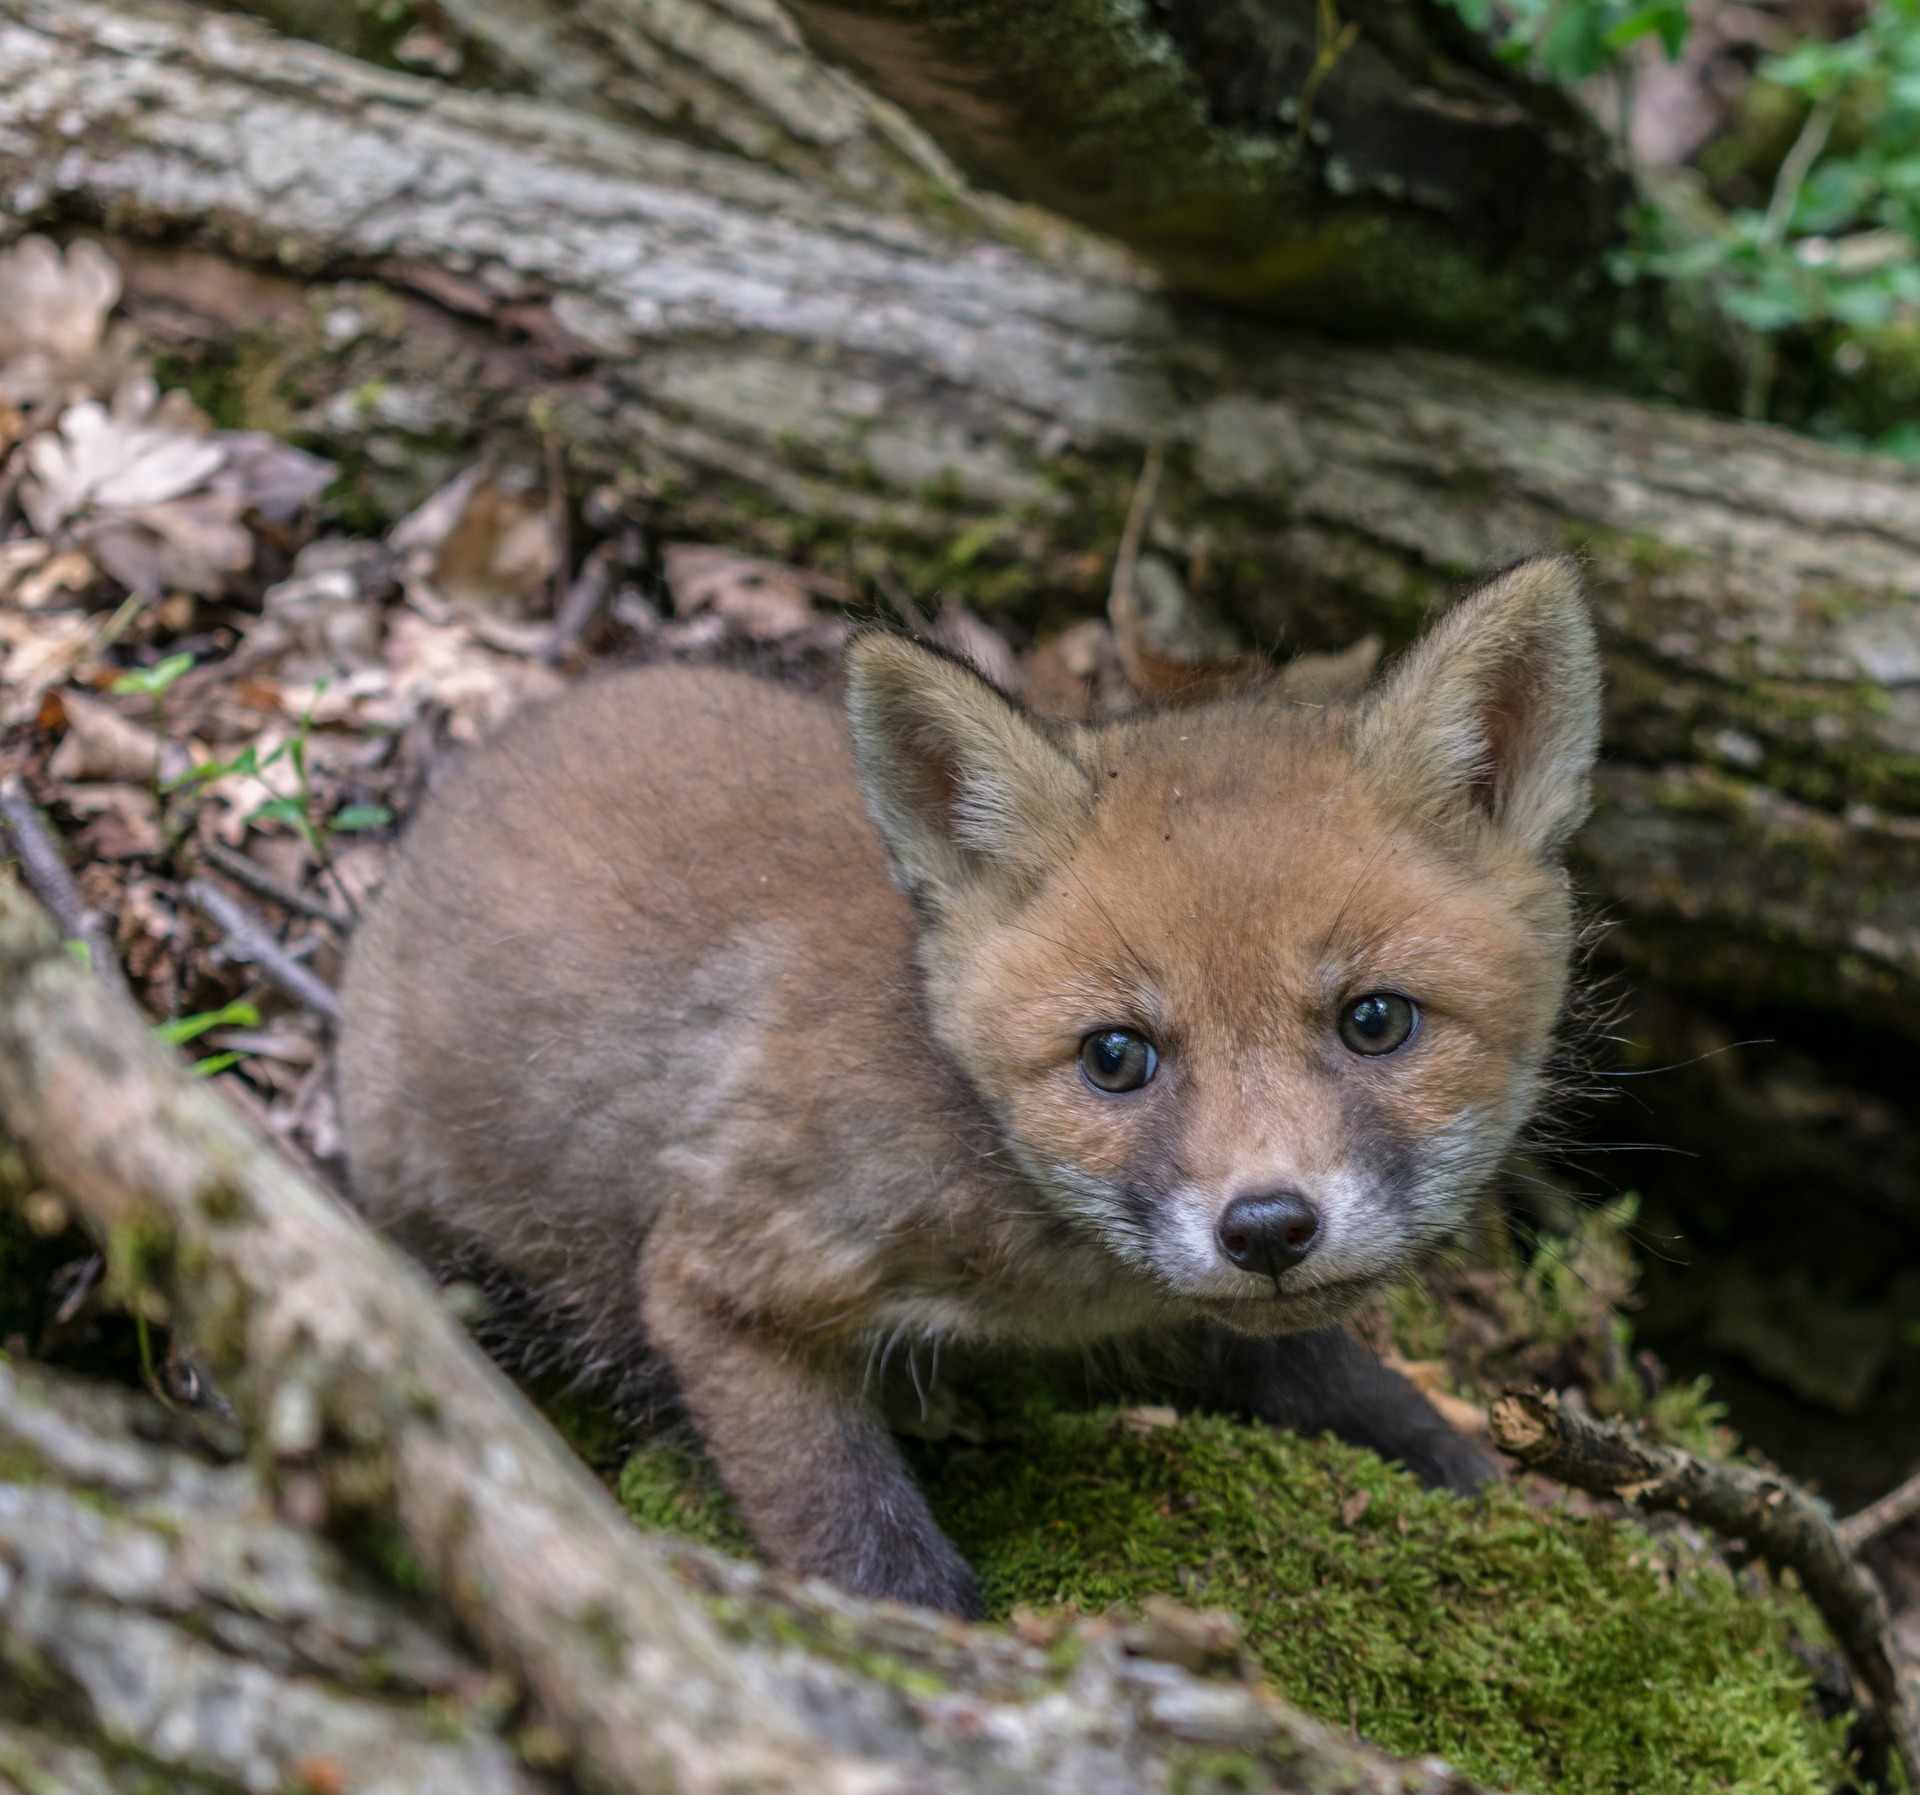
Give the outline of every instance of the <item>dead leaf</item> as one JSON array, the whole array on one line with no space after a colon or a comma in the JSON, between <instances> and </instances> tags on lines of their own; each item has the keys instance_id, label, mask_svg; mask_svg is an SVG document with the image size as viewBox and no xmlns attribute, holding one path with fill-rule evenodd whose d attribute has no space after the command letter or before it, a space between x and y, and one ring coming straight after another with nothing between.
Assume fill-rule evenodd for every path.
<instances>
[{"instance_id":1,"label":"dead leaf","mask_svg":"<svg viewBox=\"0 0 1920 1795\"><path fill-rule=\"evenodd\" d=\"M689 618L708 610L724 619L731 630L750 642L774 642L793 636L820 620L813 607L808 580L798 569L712 545L671 543L663 550L663 566L678 618Z\"/></svg>"},{"instance_id":2,"label":"dead leaf","mask_svg":"<svg viewBox=\"0 0 1920 1795\"><path fill-rule=\"evenodd\" d=\"M1353 1528L1369 1510L1372 1500L1372 1492L1362 1489L1350 1495L1343 1503L1340 1510L1341 1519L1344 1526Z\"/></svg>"},{"instance_id":3,"label":"dead leaf","mask_svg":"<svg viewBox=\"0 0 1920 1795\"><path fill-rule=\"evenodd\" d=\"M151 792L146 786L126 784L57 787L53 795L71 812L89 819L74 839L76 847L90 858L117 861L157 857L166 846Z\"/></svg>"},{"instance_id":4,"label":"dead leaf","mask_svg":"<svg viewBox=\"0 0 1920 1795\"><path fill-rule=\"evenodd\" d=\"M1123 1430L1141 1436L1176 1426L1179 1419L1178 1413L1174 1408L1157 1405L1141 1405L1120 1410L1116 1419Z\"/></svg>"},{"instance_id":5,"label":"dead leaf","mask_svg":"<svg viewBox=\"0 0 1920 1795\"><path fill-rule=\"evenodd\" d=\"M72 549L53 556L20 578L12 593L13 601L26 611L38 610L51 604L56 598L85 592L98 579L98 570L89 556L81 549Z\"/></svg>"},{"instance_id":6,"label":"dead leaf","mask_svg":"<svg viewBox=\"0 0 1920 1795\"><path fill-rule=\"evenodd\" d=\"M432 705L446 709L453 739L470 743L482 739L527 701L562 691L565 681L546 666L486 648L455 622L437 623L405 610L392 620L384 652L391 687L385 699L369 699L364 716L386 728L402 728Z\"/></svg>"},{"instance_id":7,"label":"dead leaf","mask_svg":"<svg viewBox=\"0 0 1920 1795\"><path fill-rule=\"evenodd\" d=\"M21 485L20 501L35 529L46 536L86 512L125 511L164 504L200 487L223 464L224 450L210 439L207 422L184 392L171 392L162 397L150 376L127 382L115 395L109 408L93 400L67 407L55 430L41 434L26 446L30 475Z\"/></svg>"},{"instance_id":8,"label":"dead leaf","mask_svg":"<svg viewBox=\"0 0 1920 1795\"><path fill-rule=\"evenodd\" d=\"M546 498L528 478L477 466L468 469L397 524L387 540L403 558L413 579L450 604L485 614L510 609L541 590L554 577L560 546L555 542Z\"/></svg>"},{"instance_id":9,"label":"dead leaf","mask_svg":"<svg viewBox=\"0 0 1920 1795\"><path fill-rule=\"evenodd\" d=\"M68 730L49 762L48 772L56 779L66 781L139 781L152 779L161 742L153 730L122 715L116 708L102 700L74 692L62 695Z\"/></svg>"},{"instance_id":10,"label":"dead leaf","mask_svg":"<svg viewBox=\"0 0 1920 1795\"><path fill-rule=\"evenodd\" d=\"M0 254L0 397L11 406L36 405L70 392L99 394L111 390L138 365L138 351L130 331L108 332L107 320L121 293L121 276L112 258L98 243L82 238L63 251L44 236L30 235Z\"/></svg>"},{"instance_id":11,"label":"dead leaf","mask_svg":"<svg viewBox=\"0 0 1920 1795\"><path fill-rule=\"evenodd\" d=\"M38 712L42 697L52 688L63 684L92 652L98 627L94 619L82 613L62 612L37 616L0 612L0 639L9 650L0 666L0 687L7 695L0 709L0 725L10 726L31 720Z\"/></svg>"}]
</instances>

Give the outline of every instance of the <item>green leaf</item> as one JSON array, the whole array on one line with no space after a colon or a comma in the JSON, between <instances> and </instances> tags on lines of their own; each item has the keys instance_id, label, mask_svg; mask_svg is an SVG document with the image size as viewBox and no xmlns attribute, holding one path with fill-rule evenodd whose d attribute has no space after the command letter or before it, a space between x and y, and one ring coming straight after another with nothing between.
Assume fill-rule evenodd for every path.
<instances>
[{"instance_id":1,"label":"green leaf","mask_svg":"<svg viewBox=\"0 0 1920 1795\"><path fill-rule=\"evenodd\" d=\"M383 827L393 821L393 812L383 805L352 804L344 807L335 815L330 826L334 832L353 832Z\"/></svg>"},{"instance_id":2,"label":"green leaf","mask_svg":"<svg viewBox=\"0 0 1920 1795\"><path fill-rule=\"evenodd\" d=\"M85 939L78 937L71 937L64 940L62 944L65 951L84 966L92 967L92 953L90 945Z\"/></svg>"},{"instance_id":3,"label":"green leaf","mask_svg":"<svg viewBox=\"0 0 1920 1795\"><path fill-rule=\"evenodd\" d=\"M109 690L117 694L136 693L158 696L194 665L195 656L188 652L167 657L152 668L131 670L116 679Z\"/></svg>"},{"instance_id":4,"label":"green leaf","mask_svg":"<svg viewBox=\"0 0 1920 1795\"><path fill-rule=\"evenodd\" d=\"M255 1026L260 1019L256 1006L243 1001L235 1001L218 1010L198 1013L156 1025L153 1032L162 1041L172 1045L186 1044L215 1028L226 1026Z\"/></svg>"},{"instance_id":5,"label":"green leaf","mask_svg":"<svg viewBox=\"0 0 1920 1795\"><path fill-rule=\"evenodd\" d=\"M192 1063L188 1070L191 1077L204 1078L225 1070L237 1063L242 1056L237 1052L228 1051L216 1054Z\"/></svg>"},{"instance_id":6,"label":"green leaf","mask_svg":"<svg viewBox=\"0 0 1920 1795\"><path fill-rule=\"evenodd\" d=\"M247 819L250 825L265 822L277 822L284 823L304 833L307 825L307 820L302 806L297 799L284 797L271 800L261 805L252 812Z\"/></svg>"}]
</instances>

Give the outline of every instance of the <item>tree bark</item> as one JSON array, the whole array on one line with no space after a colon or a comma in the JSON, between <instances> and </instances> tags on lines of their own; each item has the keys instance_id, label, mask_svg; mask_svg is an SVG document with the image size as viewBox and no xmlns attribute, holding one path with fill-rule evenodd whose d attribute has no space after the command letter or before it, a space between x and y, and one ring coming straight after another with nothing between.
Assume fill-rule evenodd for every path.
<instances>
[{"instance_id":1,"label":"tree bark","mask_svg":"<svg viewBox=\"0 0 1920 1795\"><path fill-rule=\"evenodd\" d=\"M1316 0L1178 0L1159 8L1101 0L796 0L791 15L821 54L813 57L778 7L711 0L443 0L442 10L463 31L472 73L652 129L669 129L901 210L972 207L990 230L1011 222L965 185L946 156L983 187L1068 217L1139 253L1171 286L1343 334L1467 344L1583 367L1613 354L1623 300L1602 259L1619 240L1631 188L1604 135L1576 102L1497 59L1446 7L1427 0L1362 0L1326 12ZM342 0L251 0L251 8L285 28L363 54L378 47L364 11Z\"/></svg>"},{"instance_id":2,"label":"tree bark","mask_svg":"<svg viewBox=\"0 0 1920 1795\"><path fill-rule=\"evenodd\" d=\"M1471 1794L1442 1764L1400 1762L1307 1719L1259 1686L1182 1671L1154 1630L1087 1622L1050 1650L936 1615L861 1603L638 1531L462 1332L421 1275L254 1136L231 1108L152 1038L131 1006L67 953L46 914L9 882L0 883L0 1126L106 1243L113 1286L137 1313L173 1324L237 1409L252 1464L214 1463L140 1404L0 1366L0 1648L31 1700L0 1696L0 1764L67 1751L156 1761L217 1784L325 1787L324 1763L352 1764L355 1787L527 1790L486 1715L525 1693L567 1767L596 1790L889 1795L990 1790L1113 1795L1213 1786ZM299 1529L299 1516L398 1541L510 1689L477 1689L472 1667ZM396 1752L386 1783L367 1782L369 1753ZM377 1666L386 1678L384 1712L369 1713ZM425 1699L450 1697L438 1732Z\"/></svg>"},{"instance_id":3,"label":"tree bark","mask_svg":"<svg viewBox=\"0 0 1920 1795\"><path fill-rule=\"evenodd\" d=\"M398 505L483 442L561 434L572 476L670 533L713 535L925 593L946 590L1045 626L1096 606L1144 451L1158 447L1167 466L1150 544L1261 647L1337 649L1369 629L1403 642L1435 600L1519 554L1569 548L1588 565L1608 656L1610 763L1578 863L1627 964L1723 997L1845 1006L1920 1031L1920 479L1898 464L1433 352L1334 346L1175 305L1120 279L842 199L741 162L547 108L383 73L233 19L95 0L0 0L0 188L18 225L92 219L202 247L135 251L133 307L157 334L215 331L242 363L252 423L305 430ZM246 272L276 266L305 278L361 277L317 295Z\"/></svg>"}]
</instances>

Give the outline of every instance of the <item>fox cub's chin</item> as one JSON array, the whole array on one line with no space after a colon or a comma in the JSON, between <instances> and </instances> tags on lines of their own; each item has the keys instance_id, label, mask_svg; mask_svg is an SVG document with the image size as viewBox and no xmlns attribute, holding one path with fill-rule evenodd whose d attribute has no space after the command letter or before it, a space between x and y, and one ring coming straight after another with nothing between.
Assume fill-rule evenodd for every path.
<instances>
[{"instance_id":1,"label":"fox cub's chin","mask_svg":"<svg viewBox=\"0 0 1920 1795\"><path fill-rule=\"evenodd\" d=\"M1410 1271L1452 1230L1527 1116L1564 993L1573 920L1558 853L1585 813L1600 716L1597 650L1570 565L1528 562L1456 605L1369 694L1347 707L1297 707L1258 692L1089 729L1038 721L960 662L879 631L849 647L846 714L729 673L657 668L602 680L513 722L429 799L350 958L339 1078L357 1194L369 1213L426 1254L490 1262L541 1297L545 1338L637 1399L681 1403L772 1561L867 1593L972 1610L972 1574L935 1527L862 1383L875 1343L909 1336L1050 1343L1219 1323L1215 1346L1184 1356L1183 1395L1288 1425L1333 1426L1459 1488L1490 1470L1416 1395L1327 1328L1363 1294Z\"/></svg>"}]
</instances>

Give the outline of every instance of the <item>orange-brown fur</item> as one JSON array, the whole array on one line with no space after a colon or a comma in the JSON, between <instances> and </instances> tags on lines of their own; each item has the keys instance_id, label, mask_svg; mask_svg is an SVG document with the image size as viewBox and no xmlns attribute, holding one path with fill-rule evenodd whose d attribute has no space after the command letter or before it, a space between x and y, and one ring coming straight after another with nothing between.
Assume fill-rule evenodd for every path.
<instances>
[{"instance_id":1,"label":"orange-brown fur","mask_svg":"<svg viewBox=\"0 0 1920 1795\"><path fill-rule=\"evenodd\" d=\"M1352 708L1287 707L1253 693L1094 729L1046 729L959 667L899 638L864 637L849 654L851 728L828 706L730 673L656 669L604 679L510 725L426 804L350 962L340 1080L356 1188L370 1214L430 1255L483 1257L538 1293L581 1357L607 1368L661 1365L775 1561L868 1592L970 1608L971 1574L932 1524L867 1395L870 1368L894 1341L1074 1345L1217 1323L1255 1343L1217 1346L1218 1399L1276 1420L1341 1420L1308 1386L1370 1377L1323 1328L1446 1236L1526 1115L1564 990L1573 919L1556 851L1583 810L1598 709L1592 638L1567 568L1533 563L1457 609L1376 693ZM1305 1263L1269 1278L1226 1262L1214 1231L1235 1195L1282 1186L1310 1193L1323 1233ZM1436 1478L1469 1483L1477 1468L1410 1395L1369 1384L1349 1424ZM1417 999L1421 1026L1400 1053L1364 1060L1333 1032L1340 1004L1379 988ZM1160 1073L1130 1095L1097 1092L1080 1073L1081 1041L1122 1026L1158 1044Z\"/></svg>"}]
</instances>

